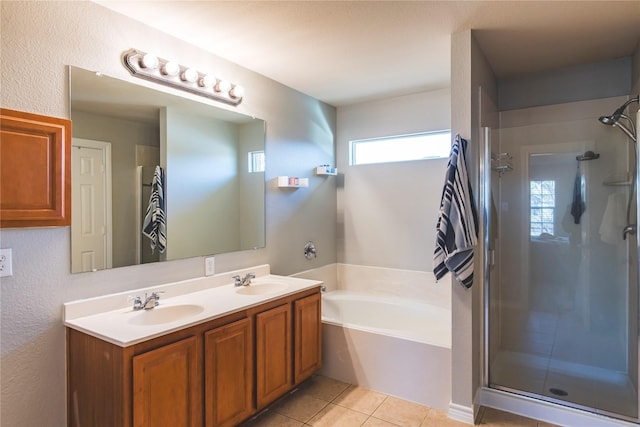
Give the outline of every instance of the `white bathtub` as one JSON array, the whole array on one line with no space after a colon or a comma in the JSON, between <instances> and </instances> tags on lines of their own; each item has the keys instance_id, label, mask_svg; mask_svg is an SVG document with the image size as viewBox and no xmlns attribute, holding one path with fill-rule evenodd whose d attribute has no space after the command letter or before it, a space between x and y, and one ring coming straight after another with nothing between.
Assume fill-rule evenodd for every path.
<instances>
[{"instance_id":1,"label":"white bathtub","mask_svg":"<svg viewBox=\"0 0 640 427\"><path fill-rule=\"evenodd\" d=\"M445 308L405 298L338 290L323 294L322 308L323 326L323 366L321 373L330 377L442 410L447 411L451 398L451 312Z\"/></svg>"}]
</instances>

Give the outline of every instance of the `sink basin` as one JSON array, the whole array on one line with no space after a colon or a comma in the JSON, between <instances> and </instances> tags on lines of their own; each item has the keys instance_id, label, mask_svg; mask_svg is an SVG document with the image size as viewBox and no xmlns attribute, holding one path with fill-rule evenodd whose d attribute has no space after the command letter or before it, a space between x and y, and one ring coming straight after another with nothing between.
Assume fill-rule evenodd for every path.
<instances>
[{"instance_id":1,"label":"sink basin","mask_svg":"<svg viewBox=\"0 0 640 427\"><path fill-rule=\"evenodd\" d=\"M283 283L269 282L263 283L253 283L248 286L239 287L236 291L237 293L245 295L260 295L274 293L287 289L288 285Z\"/></svg>"},{"instance_id":2,"label":"sink basin","mask_svg":"<svg viewBox=\"0 0 640 427\"><path fill-rule=\"evenodd\" d=\"M204 311L204 307L199 305L191 304L181 304L179 305L159 306L149 310L142 310L134 314L127 322L134 325L155 325L177 321L196 315Z\"/></svg>"}]
</instances>

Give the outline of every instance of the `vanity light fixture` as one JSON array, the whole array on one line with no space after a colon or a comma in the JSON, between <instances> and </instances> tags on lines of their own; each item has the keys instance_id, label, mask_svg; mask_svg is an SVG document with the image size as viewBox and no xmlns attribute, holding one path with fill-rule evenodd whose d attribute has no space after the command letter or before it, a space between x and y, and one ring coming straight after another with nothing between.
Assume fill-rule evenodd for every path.
<instances>
[{"instance_id":1,"label":"vanity light fixture","mask_svg":"<svg viewBox=\"0 0 640 427\"><path fill-rule=\"evenodd\" d=\"M239 85L236 85L230 90L229 95L235 98L242 98L244 95L244 87Z\"/></svg>"},{"instance_id":2,"label":"vanity light fixture","mask_svg":"<svg viewBox=\"0 0 640 427\"><path fill-rule=\"evenodd\" d=\"M154 69L158 67L159 63L157 56L148 53L144 55L143 55L141 59L140 60L140 66L144 68Z\"/></svg>"},{"instance_id":3,"label":"vanity light fixture","mask_svg":"<svg viewBox=\"0 0 640 427\"><path fill-rule=\"evenodd\" d=\"M211 88L216 84L217 80L215 76L208 74L206 75L205 75L199 79L199 86L205 88Z\"/></svg>"},{"instance_id":4,"label":"vanity light fixture","mask_svg":"<svg viewBox=\"0 0 640 427\"><path fill-rule=\"evenodd\" d=\"M161 68L161 71L163 75L170 76L176 76L180 71L180 65L175 62L171 61L167 61Z\"/></svg>"},{"instance_id":5,"label":"vanity light fixture","mask_svg":"<svg viewBox=\"0 0 640 427\"><path fill-rule=\"evenodd\" d=\"M184 81L191 83L195 83L199 79L199 75L197 71L196 70L192 68L187 68L181 75L181 79Z\"/></svg>"},{"instance_id":6,"label":"vanity light fixture","mask_svg":"<svg viewBox=\"0 0 640 427\"><path fill-rule=\"evenodd\" d=\"M220 80L215 87L216 92L227 93L231 88L231 83L225 80Z\"/></svg>"},{"instance_id":7,"label":"vanity light fixture","mask_svg":"<svg viewBox=\"0 0 640 427\"><path fill-rule=\"evenodd\" d=\"M245 93L244 87L232 83L227 80L215 77L214 75L200 72L193 68L183 66L175 62L160 58L153 54L132 49L123 53L123 63L130 72L134 76L184 90L234 105L241 103Z\"/></svg>"}]
</instances>

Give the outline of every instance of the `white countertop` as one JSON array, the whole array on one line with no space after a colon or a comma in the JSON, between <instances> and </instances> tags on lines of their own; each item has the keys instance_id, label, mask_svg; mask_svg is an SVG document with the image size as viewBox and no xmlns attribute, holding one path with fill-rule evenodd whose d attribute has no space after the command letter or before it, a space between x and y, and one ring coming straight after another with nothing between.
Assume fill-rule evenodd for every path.
<instances>
[{"instance_id":1,"label":"white countertop","mask_svg":"<svg viewBox=\"0 0 640 427\"><path fill-rule=\"evenodd\" d=\"M64 304L64 325L119 346L125 347L214 319L273 300L322 285L320 281L268 274L268 265L251 269L214 276L188 280L140 290L77 301ZM126 299L130 296L137 295L144 297L145 292L150 293L157 290L164 291L156 308L148 310L133 310L133 302ZM257 276L248 287L234 287L232 276L236 274L244 275L247 271L255 272ZM174 319L174 312L178 317Z\"/></svg>"}]
</instances>

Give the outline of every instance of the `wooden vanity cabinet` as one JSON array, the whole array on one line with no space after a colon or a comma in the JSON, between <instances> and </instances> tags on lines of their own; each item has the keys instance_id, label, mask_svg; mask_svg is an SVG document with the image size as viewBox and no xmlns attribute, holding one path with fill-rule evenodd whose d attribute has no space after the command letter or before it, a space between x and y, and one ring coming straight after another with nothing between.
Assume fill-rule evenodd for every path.
<instances>
[{"instance_id":1,"label":"wooden vanity cabinet","mask_svg":"<svg viewBox=\"0 0 640 427\"><path fill-rule=\"evenodd\" d=\"M313 291L298 295L292 300L256 314L256 401L258 411L308 378L321 367L322 342L321 329L321 295L318 288Z\"/></svg>"},{"instance_id":2,"label":"wooden vanity cabinet","mask_svg":"<svg viewBox=\"0 0 640 427\"><path fill-rule=\"evenodd\" d=\"M298 384L310 377L315 372L321 368L322 360L321 294L318 292L294 301L294 329L295 337L294 341L295 347L293 352L294 356L294 383Z\"/></svg>"},{"instance_id":3,"label":"wooden vanity cabinet","mask_svg":"<svg viewBox=\"0 0 640 427\"><path fill-rule=\"evenodd\" d=\"M198 367L198 343L195 335L175 343L166 345L133 357L133 423L135 427L173 426L196 427L201 425L200 409L201 389L201 377Z\"/></svg>"},{"instance_id":4,"label":"wooden vanity cabinet","mask_svg":"<svg viewBox=\"0 0 640 427\"><path fill-rule=\"evenodd\" d=\"M204 333L205 347L205 422L207 427L221 427L234 426L254 413L253 396L254 371L253 366L253 342L252 325L249 317Z\"/></svg>"},{"instance_id":5,"label":"wooden vanity cabinet","mask_svg":"<svg viewBox=\"0 0 640 427\"><path fill-rule=\"evenodd\" d=\"M292 336L291 306L289 302L256 314L256 370L257 374L256 383L256 396L257 408L261 409L291 389L292 385L292 354L291 350Z\"/></svg>"},{"instance_id":6,"label":"wooden vanity cabinet","mask_svg":"<svg viewBox=\"0 0 640 427\"><path fill-rule=\"evenodd\" d=\"M220 318L126 347L121 347L67 327L67 378L68 426L115 427L201 427L225 427L239 424L313 374L320 366L321 342L320 289L314 288Z\"/></svg>"},{"instance_id":7,"label":"wooden vanity cabinet","mask_svg":"<svg viewBox=\"0 0 640 427\"><path fill-rule=\"evenodd\" d=\"M19 227L70 226L71 209L71 120L57 118L0 108L0 227Z\"/></svg>"}]
</instances>

